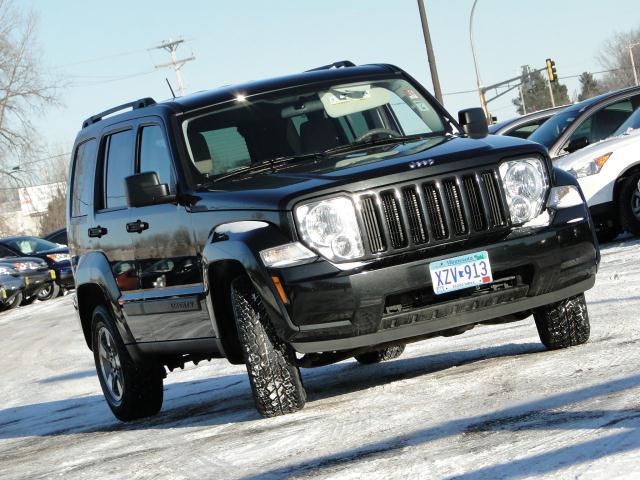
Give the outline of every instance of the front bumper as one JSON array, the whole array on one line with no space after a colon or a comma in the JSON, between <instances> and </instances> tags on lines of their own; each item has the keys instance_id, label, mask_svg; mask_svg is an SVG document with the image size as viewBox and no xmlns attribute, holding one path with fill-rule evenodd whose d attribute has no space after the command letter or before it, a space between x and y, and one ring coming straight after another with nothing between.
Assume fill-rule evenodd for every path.
<instances>
[{"instance_id":1,"label":"front bumper","mask_svg":"<svg viewBox=\"0 0 640 480\"><path fill-rule=\"evenodd\" d=\"M436 252L429 251L407 263L406 257L399 257L393 265L393 258L385 260L384 266L376 268L376 264L355 273L331 271L324 262L279 271L289 302L285 313L299 330L290 333L288 340L298 352L305 353L352 349L431 334L525 311L579 294L594 286L599 257L587 208L576 207L558 212L550 226L526 233L513 232L505 237L488 242L455 248L452 244ZM493 288L472 288L440 296L434 295L428 266L431 262L483 250L488 252L494 279ZM419 299L413 303L405 301L412 298Z\"/></svg>"},{"instance_id":2,"label":"front bumper","mask_svg":"<svg viewBox=\"0 0 640 480\"><path fill-rule=\"evenodd\" d=\"M55 271L48 269L40 270L21 271L21 275L24 279L25 282L24 297L29 298L38 293L46 284L54 281L55 275Z\"/></svg>"}]
</instances>

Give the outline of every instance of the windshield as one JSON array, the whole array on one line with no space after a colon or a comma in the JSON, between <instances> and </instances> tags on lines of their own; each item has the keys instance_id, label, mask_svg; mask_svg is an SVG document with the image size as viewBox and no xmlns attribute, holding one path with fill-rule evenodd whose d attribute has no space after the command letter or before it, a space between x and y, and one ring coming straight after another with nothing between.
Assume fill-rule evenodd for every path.
<instances>
[{"instance_id":1,"label":"windshield","mask_svg":"<svg viewBox=\"0 0 640 480\"><path fill-rule=\"evenodd\" d=\"M640 108L637 108L632 114L611 136L618 136L623 134L632 129L636 129L640 128Z\"/></svg>"},{"instance_id":2,"label":"windshield","mask_svg":"<svg viewBox=\"0 0 640 480\"><path fill-rule=\"evenodd\" d=\"M576 119L580 113L579 109L571 109L567 110L564 110L554 115L545 122L527 138L529 140L539 143L550 149L562 134Z\"/></svg>"},{"instance_id":3,"label":"windshield","mask_svg":"<svg viewBox=\"0 0 640 480\"><path fill-rule=\"evenodd\" d=\"M53 243L36 237L21 237L3 241L8 245L8 246L18 251L22 254L27 256L32 254L59 248L59 245Z\"/></svg>"},{"instance_id":4,"label":"windshield","mask_svg":"<svg viewBox=\"0 0 640 480\"><path fill-rule=\"evenodd\" d=\"M417 135L429 136L445 133L447 122L429 100L423 96L406 80L395 77L344 84L317 84L289 89L277 93L246 98L239 95L232 106L184 120L182 127L191 160L201 183L225 174L270 160L324 152L328 150L359 143Z\"/></svg>"}]
</instances>

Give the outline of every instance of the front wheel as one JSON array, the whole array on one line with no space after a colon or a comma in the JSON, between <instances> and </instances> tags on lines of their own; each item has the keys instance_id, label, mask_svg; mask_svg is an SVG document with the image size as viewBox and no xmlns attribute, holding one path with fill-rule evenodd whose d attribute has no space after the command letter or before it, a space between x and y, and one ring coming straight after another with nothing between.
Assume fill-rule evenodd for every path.
<instances>
[{"instance_id":1,"label":"front wheel","mask_svg":"<svg viewBox=\"0 0 640 480\"><path fill-rule=\"evenodd\" d=\"M59 285L55 282L50 282L38 292L37 297L39 301L45 301L50 299L55 298L59 295L61 289L60 289Z\"/></svg>"},{"instance_id":2,"label":"front wheel","mask_svg":"<svg viewBox=\"0 0 640 480\"><path fill-rule=\"evenodd\" d=\"M618 203L620 214L620 223L623 228L636 236L640 236L640 192L638 189L638 183L640 179L640 172L636 172L625 179L621 187L618 199Z\"/></svg>"},{"instance_id":3,"label":"front wheel","mask_svg":"<svg viewBox=\"0 0 640 480\"><path fill-rule=\"evenodd\" d=\"M97 374L107 403L116 418L122 421L128 421L153 415L160 411L163 400L163 383L164 371L161 365L149 363L140 365L133 362L126 349L114 325L111 314L102 306L97 306L93 312L92 331L92 345Z\"/></svg>"},{"instance_id":4,"label":"front wheel","mask_svg":"<svg viewBox=\"0 0 640 480\"><path fill-rule=\"evenodd\" d=\"M271 324L261 298L247 277L241 276L231 281L231 302L256 408L263 417L272 417L294 412L303 408L306 401L306 394L298 367L295 361L295 354L292 349L278 338Z\"/></svg>"},{"instance_id":5,"label":"front wheel","mask_svg":"<svg viewBox=\"0 0 640 480\"><path fill-rule=\"evenodd\" d=\"M534 310L534 318L541 342L549 349L561 349L586 343L590 335L590 323L584 293Z\"/></svg>"},{"instance_id":6,"label":"front wheel","mask_svg":"<svg viewBox=\"0 0 640 480\"><path fill-rule=\"evenodd\" d=\"M9 310L14 309L21 305L23 301L23 296L22 292L17 292L15 295L7 300L4 305L4 310Z\"/></svg>"}]
</instances>

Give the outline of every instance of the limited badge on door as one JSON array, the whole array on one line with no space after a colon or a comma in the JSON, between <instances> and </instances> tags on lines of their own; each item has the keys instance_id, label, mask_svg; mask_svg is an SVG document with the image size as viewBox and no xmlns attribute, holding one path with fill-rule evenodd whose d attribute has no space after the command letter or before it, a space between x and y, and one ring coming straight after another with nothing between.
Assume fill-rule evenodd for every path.
<instances>
[{"instance_id":1,"label":"limited badge on door","mask_svg":"<svg viewBox=\"0 0 640 480\"><path fill-rule=\"evenodd\" d=\"M433 286L434 293L441 294L485 284L493 282L491 267L487 251L482 251L451 258L429 264L429 268Z\"/></svg>"}]
</instances>

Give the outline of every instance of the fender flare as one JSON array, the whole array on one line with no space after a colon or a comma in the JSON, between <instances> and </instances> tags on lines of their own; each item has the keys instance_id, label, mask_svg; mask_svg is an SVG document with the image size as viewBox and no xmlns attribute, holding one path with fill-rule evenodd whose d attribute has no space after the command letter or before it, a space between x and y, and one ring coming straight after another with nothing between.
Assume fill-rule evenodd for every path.
<instances>
[{"instance_id":1,"label":"fender flare","mask_svg":"<svg viewBox=\"0 0 640 480\"><path fill-rule=\"evenodd\" d=\"M212 303L215 296L209 275L217 264L225 262L234 262L240 265L249 278L262 299L268 314L279 337L285 340L300 329L293 324L285 307L278 295L269 272L259 258L259 252L267 248L287 243L291 241L276 225L264 221L252 220L234 222L222 224L212 229L202 254L203 263L205 270L205 281ZM215 332L220 332L219 325L214 325ZM212 313L216 311L216 306L212 305ZM215 324L219 322L213 313Z\"/></svg>"},{"instance_id":2,"label":"fender flare","mask_svg":"<svg viewBox=\"0 0 640 480\"><path fill-rule=\"evenodd\" d=\"M118 301L121 296L121 291L117 285L107 258L102 251L93 251L80 256L74 268L76 287L76 297L78 304L78 312L85 337L87 336L86 328L91 326L85 323L87 319L82 317L83 305L87 302L92 305L97 299L93 298L85 298L81 293L87 287L91 287L94 293L96 286L101 292L106 306L112 314L119 332L124 343L129 344L135 343L135 339L129 329Z\"/></svg>"}]
</instances>

